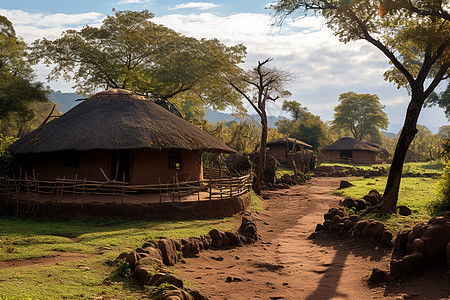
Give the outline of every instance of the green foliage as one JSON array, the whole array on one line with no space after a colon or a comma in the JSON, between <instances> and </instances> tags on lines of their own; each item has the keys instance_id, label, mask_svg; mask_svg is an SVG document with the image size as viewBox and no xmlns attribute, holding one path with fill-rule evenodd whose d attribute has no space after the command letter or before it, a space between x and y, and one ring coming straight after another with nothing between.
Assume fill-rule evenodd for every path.
<instances>
[{"instance_id":1,"label":"green foliage","mask_svg":"<svg viewBox=\"0 0 450 300\"><path fill-rule=\"evenodd\" d=\"M387 114L383 110L385 107L381 104L377 95L365 94L358 94L353 92L350 92L339 95L339 104L334 109L335 112L332 124L333 128L343 129L350 131L354 138L358 140L363 140L369 137L369 136L376 140L379 139L380 133L380 129L386 129L388 125L388 121Z\"/></svg>"},{"instance_id":2,"label":"green foliage","mask_svg":"<svg viewBox=\"0 0 450 300\"><path fill-rule=\"evenodd\" d=\"M329 140L326 130L325 125L318 115L317 116L309 112L307 108L301 106L301 104L296 101L291 101L285 100L282 106L282 110L291 114L292 120L285 119L281 120L276 123L277 128L280 133L286 136L300 140L309 144L315 149L317 149L327 144Z\"/></svg>"},{"instance_id":3,"label":"green foliage","mask_svg":"<svg viewBox=\"0 0 450 300\"><path fill-rule=\"evenodd\" d=\"M138 92L148 94L155 98L169 99L179 94L186 94L176 100L183 101L183 97L194 98L200 102L200 106L211 105L215 108L223 109L228 105L241 106L238 95L223 79L223 76L232 76L242 71L238 65L243 62L246 51L243 45L227 47L216 39L209 40L186 37L166 27L149 21L154 15L147 10L137 11L114 11L114 14L106 17L100 27L85 26L80 30L68 30L58 39L52 41L44 38L33 43L33 57L54 66L48 78L50 80L62 77L66 80L75 80L77 92L81 94L90 94L100 87L126 88Z\"/></svg>"},{"instance_id":4,"label":"green foliage","mask_svg":"<svg viewBox=\"0 0 450 300\"><path fill-rule=\"evenodd\" d=\"M0 16L0 88L0 127L4 122L14 118L19 118L25 122L31 120L34 115L33 110L29 108L29 103L33 101L43 102L48 101L48 91L44 89L42 83L32 81L34 77L33 71L30 63L27 59L27 47L20 37L16 36L12 23L4 16Z\"/></svg>"},{"instance_id":5,"label":"green foliage","mask_svg":"<svg viewBox=\"0 0 450 300\"><path fill-rule=\"evenodd\" d=\"M440 181L437 186L438 200L431 204L431 208L434 213L438 215L450 210L450 140L442 140L442 154L446 162L446 165Z\"/></svg>"},{"instance_id":6,"label":"green foliage","mask_svg":"<svg viewBox=\"0 0 450 300\"><path fill-rule=\"evenodd\" d=\"M450 82L448 82L447 85L446 90L445 90L438 94L434 92L429 96L425 102L425 106L431 107L432 106L436 105L444 109L447 119L450 120Z\"/></svg>"},{"instance_id":7,"label":"green foliage","mask_svg":"<svg viewBox=\"0 0 450 300\"><path fill-rule=\"evenodd\" d=\"M14 158L11 153L9 153L6 149L7 147L17 140L16 138L8 136L6 136L1 133L0 134L0 175L9 175L14 169Z\"/></svg>"}]
</instances>

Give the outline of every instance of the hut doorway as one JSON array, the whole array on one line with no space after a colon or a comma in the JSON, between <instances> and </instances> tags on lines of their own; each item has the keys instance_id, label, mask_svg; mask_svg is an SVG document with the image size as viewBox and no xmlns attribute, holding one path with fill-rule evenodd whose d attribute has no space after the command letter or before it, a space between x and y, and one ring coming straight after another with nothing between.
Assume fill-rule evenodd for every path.
<instances>
[{"instance_id":1,"label":"hut doorway","mask_svg":"<svg viewBox=\"0 0 450 300\"><path fill-rule=\"evenodd\" d=\"M343 159L351 159L352 157L352 152L354 151L350 150L341 150L340 153L340 158Z\"/></svg>"},{"instance_id":2,"label":"hut doorway","mask_svg":"<svg viewBox=\"0 0 450 300\"><path fill-rule=\"evenodd\" d=\"M111 169L110 178L116 180L122 181L124 176L126 182L129 182L130 178L131 155L131 151L127 149L128 150L117 150L111 151L111 166L110 171Z\"/></svg>"}]
</instances>

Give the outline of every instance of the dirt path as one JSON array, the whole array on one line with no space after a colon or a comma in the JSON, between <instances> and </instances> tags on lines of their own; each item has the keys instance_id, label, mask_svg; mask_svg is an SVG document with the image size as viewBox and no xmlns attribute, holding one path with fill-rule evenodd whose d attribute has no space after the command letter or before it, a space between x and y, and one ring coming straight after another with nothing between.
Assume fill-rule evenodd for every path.
<instances>
[{"instance_id":1,"label":"dirt path","mask_svg":"<svg viewBox=\"0 0 450 300\"><path fill-rule=\"evenodd\" d=\"M373 267L387 269L389 258L387 253L369 244L355 243L328 238L314 241L306 239L314 230L316 224L323 222L323 214L329 207L336 207L340 198L328 193L337 188L341 179L337 178L313 178L308 184L285 190L264 193L268 197L266 210L254 215L261 240L253 245L227 250L207 251L202 253L200 258L188 259L186 264L179 264L176 268L177 273L187 281L201 289L211 299L327 299L410 299L447 299L447 286L445 270L432 270L430 274L407 281L378 287L369 288L363 279ZM227 282L229 276L237 278L237 281Z\"/></svg>"}]
</instances>

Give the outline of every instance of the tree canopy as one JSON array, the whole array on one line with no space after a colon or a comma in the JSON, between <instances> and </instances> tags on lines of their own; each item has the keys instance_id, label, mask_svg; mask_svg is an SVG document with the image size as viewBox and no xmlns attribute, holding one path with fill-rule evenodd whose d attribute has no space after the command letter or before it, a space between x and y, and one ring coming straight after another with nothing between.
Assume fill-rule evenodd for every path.
<instances>
[{"instance_id":1,"label":"tree canopy","mask_svg":"<svg viewBox=\"0 0 450 300\"><path fill-rule=\"evenodd\" d=\"M380 135L380 129L387 129L388 123L388 119L387 115L383 110L385 107L381 104L377 95L365 94L359 94L352 92L344 93L339 96L339 104L334 109L335 113L332 123L332 128L342 129L350 131L354 138L358 140L365 140L368 136L377 137Z\"/></svg>"},{"instance_id":2,"label":"tree canopy","mask_svg":"<svg viewBox=\"0 0 450 300\"><path fill-rule=\"evenodd\" d=\"M444 111L448 120L450 120L450 83L448 83L446 89L440 93L439 94L434 92L427 98L426 103L425 101L426 106L430 107L436 105L444 109Z\"/></svg>"},{"instance_id":3,"label":"tree canopy","mask_svg":"<svg viewBox=\"0 0 450 300\"><path fill-rule=\"evenodd\" d=\"M417 122L425 101L439 84L448 77L450 64L450 25L448 17L449 0L421 0L417 1L401 0L357 0L353 1L345 0L281 0L271 5L275 10L280 22L290 15L307 14L313 12L323 16L326 24L331 28L336 36L344 43L357 40L365 40L381 51L391 63L392 68L385 72L385 79L407 89L410 94L410 98L402 131L400 134L394 154L384 194L379 209L383 212L394 212L397 203L402 171L406 153L417 132Z\"/></svg>"},{"instance_id":4,"label":"tree canopy","mask_svg":"<svg viewBox=\"0 0 450 300\"><path fill-rule=\"evenodd\" d=\"M69 30L63 33L61 37L55 40L42 39L33 42L33 53L34 57L54 66L48 77L49 81L61 77L68 81L75 80L77 93L89 94L100 88L124 88L153 97L166 100L182 93L186 93L201 100L203 104L209 104L218 109L222 109L229 105L239 106L241 103L237 93L226 82L222 77L234 75L242 71L238 65L245 58L246 50L242 44L230 47L226 46L216 39L209 40L186 37L169 28L150 21L153 16L148 10L138 11L114 11L113 15L107 16L100 27L85 26L80 30Z\"/></svg>"},{"instance_id":5,"label":"tree canopy","mask_svg":"<svg viewBox=\"0 0 450 300\"><path fill-rule=\"evenodd\" d=\"M33 71L30 63L27 59L27 47L21 38L17 37L12 24L6 17L0 15L0 110L0 127L11 118L15 118L27 121L31 120L34 115L33 110L29 107L29 103L36 101L48 101L48 92L41 83L33 81L34 77Z\"/></svg>"},{"instance_id":6,"label":"tree canopy","mask_svg":"<svg viewBox=\"0 0 450 300\"><path fill-rule=\"evenodd\" d=\"M290 113L292 120L284 119L277 122L276 125L280 133L286 136L300 140L309 144L315 149L317 149L325 145L328 141L325 125L318 115L317 116L308 111L307 107L302 107L300 103L296 101L285 100L282 106L282 110Z\"/></svg>"}]
</instances>

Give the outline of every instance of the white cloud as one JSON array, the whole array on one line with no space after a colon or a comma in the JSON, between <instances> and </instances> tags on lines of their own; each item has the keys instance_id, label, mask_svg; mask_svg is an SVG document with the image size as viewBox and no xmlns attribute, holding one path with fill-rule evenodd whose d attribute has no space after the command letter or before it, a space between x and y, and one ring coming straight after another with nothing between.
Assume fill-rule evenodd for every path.
<instances>
[{"instance_id":1,"label":"white cloud","mask_svg":"<svg viewBox=\"0 0 450 300\"><path fill-rule=\"evenodd\" d=\"M174 10L190 8L196 8L201 10L205 10L221 6L212 3L200 2L187 2L189 3L184 3L174 6L176 7L170 8L168 9L170 10ZM130 1L135 1L133 0L132 0ZM131 0L127 0L129 1Z\"/></svg>"}]
</instances>

